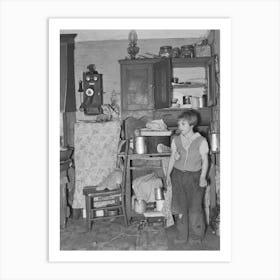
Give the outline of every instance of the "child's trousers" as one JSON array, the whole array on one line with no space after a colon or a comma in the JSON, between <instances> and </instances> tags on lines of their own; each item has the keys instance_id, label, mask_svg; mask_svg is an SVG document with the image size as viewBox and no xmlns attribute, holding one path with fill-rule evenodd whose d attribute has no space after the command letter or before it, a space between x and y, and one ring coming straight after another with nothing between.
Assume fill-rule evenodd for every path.
<instances>
[{"instance_id":1,"label":"child's trousers","mask_svg":"<svg viewBox=\"0 0 280 280\"><path fill-rule=\"evenodd\" d=\"M204 236L205 232L205 220L204 213L202 205L205 191L205 188L199 187L199 182L201 171L195 172L184 171L184 172L174 168L171 174L172 192L172 209L176 212L182 214L182 218L178 219L177 227L179 234L178 238L184 240L191 239L198 240L202 240Z\"/></svg>"}]
</instances>

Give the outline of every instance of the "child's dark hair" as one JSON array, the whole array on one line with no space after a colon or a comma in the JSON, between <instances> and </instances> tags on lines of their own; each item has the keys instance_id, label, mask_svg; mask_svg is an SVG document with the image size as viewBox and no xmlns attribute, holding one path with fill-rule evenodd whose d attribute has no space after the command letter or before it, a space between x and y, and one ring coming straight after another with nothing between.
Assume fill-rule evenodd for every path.
<instances>
[{"instance_id":1,"label":"child's dark hair","mask_svg":"<svg viewBox=\"0 0 280 280\"><path fill-rule=\"evenodd\" d=\"M183 112L178 116L178 120L183 119L188 121L189 125L192 125L194 128L198 123L198 113L194 110L188 110Z\"/></svg>"}]
</instances>

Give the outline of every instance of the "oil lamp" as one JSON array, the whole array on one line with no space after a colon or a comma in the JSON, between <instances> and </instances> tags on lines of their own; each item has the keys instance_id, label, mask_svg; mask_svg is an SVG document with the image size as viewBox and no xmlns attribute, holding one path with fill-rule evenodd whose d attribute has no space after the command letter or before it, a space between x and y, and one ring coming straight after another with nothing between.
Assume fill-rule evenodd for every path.
<instances>
[{"instance_id":1,"label":"oil lamp","mask_svg":"<svg viewBox=\"0 0 280 280\"><path fill-rule=\"evenodd\" d=\"M129 48L128 46L127 51L130 57L130 59L135 59L136 57L136 55L139 51L139 47L137 46L137 42L138 38L137 34L135 30L131 30L128 37L129 43Z\"/></svg>"}]
</instances>

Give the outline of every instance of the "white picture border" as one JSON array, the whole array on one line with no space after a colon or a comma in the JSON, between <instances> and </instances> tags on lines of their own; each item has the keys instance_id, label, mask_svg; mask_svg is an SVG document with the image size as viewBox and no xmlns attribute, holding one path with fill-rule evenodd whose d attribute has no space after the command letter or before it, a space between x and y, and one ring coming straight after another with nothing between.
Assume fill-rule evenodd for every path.
<instances>
[{"instance_id":1,"label":"white picture border","mask_svg":"<svg viewBox=\"0 0 280 280\"><path fill-rule=\"evenodd\" d=\"M231 20L227 18L135 18L116 18L74 19L50 18L49 21L49 261L54 262L114 262L112 261L134 262L227 262L231 261L231 157L231 115ZM220 251L61 251L60 248L59 211L60 207L59 178L59 130L60 74L60 61L59 56L60 30L105 29L129 29L158 29L162 30L167 29L196 29L203 30L216 29L220 30L220 66L221 76L220 87L221 93L221 134L221 202Z\"/></svg>"}]
</instances>

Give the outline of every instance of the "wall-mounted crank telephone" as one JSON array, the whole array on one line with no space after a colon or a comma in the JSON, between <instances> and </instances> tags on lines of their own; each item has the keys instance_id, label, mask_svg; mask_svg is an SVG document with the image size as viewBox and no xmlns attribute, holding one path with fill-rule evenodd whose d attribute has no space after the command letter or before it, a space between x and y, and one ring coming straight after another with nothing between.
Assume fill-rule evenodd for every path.
<instances>
[{"instance_id":1,"label":"wall-mounted crank telephone","mask_svg":"<svg viewBox=\"0 0 280 280\"><path fill-rule=\"evenodd\" d=\"M81 104L79 110L84 112L87 115L97 115L101 114L102 110L101 111L101 106L103 103L103 88L102 75L97 72L94 64L91 64L86 67L90 71L84 72L83 73L83 81L79 82L79 91L81 95Z\"/></svg>"}]
</instances>

